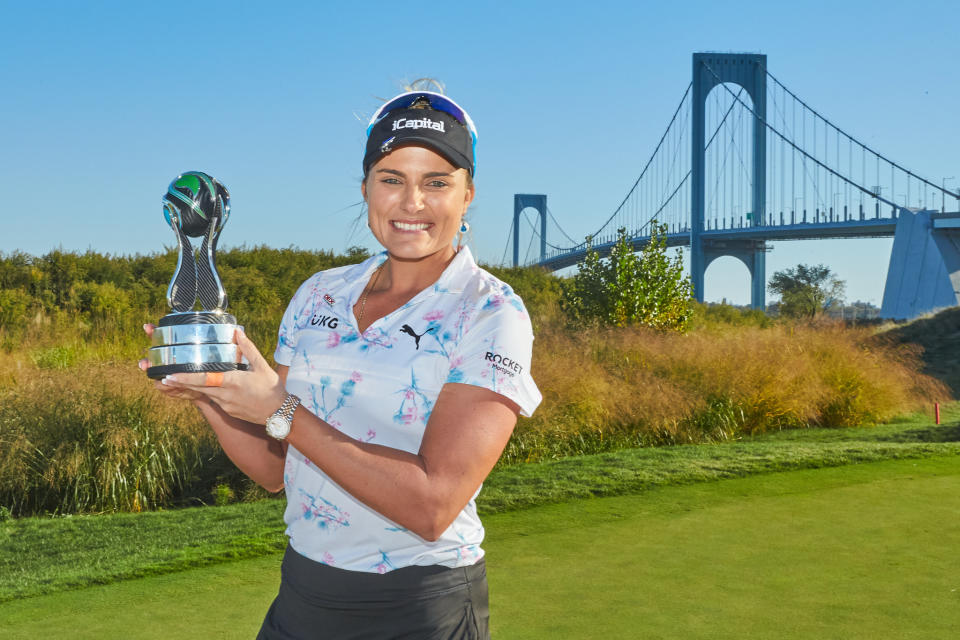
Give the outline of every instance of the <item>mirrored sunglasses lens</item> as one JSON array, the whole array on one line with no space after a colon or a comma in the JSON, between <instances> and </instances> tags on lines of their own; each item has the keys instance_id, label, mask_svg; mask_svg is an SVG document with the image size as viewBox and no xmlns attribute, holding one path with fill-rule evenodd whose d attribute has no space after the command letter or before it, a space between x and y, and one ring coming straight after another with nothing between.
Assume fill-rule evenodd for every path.
<instances>
[{"instance_id":1,"label":"mirrored sunglasses lens","mask_svg":"<svg viewBox=\"0 0 960 640\"><path fill-rule=\"evenodd\" d=\"M410 106L418 99L422 97L426 97L432 108L447 113L455 118L463 124L467 126L468 120L464 111L449 101L439 96L427 94L413 94L401 96L390 101L381 106L376 113L373 120L378 121L394 110L406 108Z\"/></svg>"},{"instance_id":2,"label":"mirrored sunglasses lens","mask_svg":"<svg viewBox=\"0 0 960 640\"><path fill-rule=\"evenodd\" d=\"M455 105L446 100L432 96L430 96L430 103L433 108L448 113L463 124L466 124L467 120L463 111Z\"/></svg>"}]
</instances>

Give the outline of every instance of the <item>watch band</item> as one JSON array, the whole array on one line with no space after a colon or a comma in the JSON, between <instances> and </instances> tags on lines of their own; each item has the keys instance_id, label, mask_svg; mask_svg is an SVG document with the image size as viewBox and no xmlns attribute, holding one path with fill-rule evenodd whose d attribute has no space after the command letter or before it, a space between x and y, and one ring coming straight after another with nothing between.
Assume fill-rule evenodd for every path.
<instances>
[{"instance_id":1,"label":"watch band","mask_svg":"<svg viewBox=\"0 0 960 640\"><path fill-rule=\"evenodd\" d=\"M288 422L292 421L292 416L300 400L297 396L287 392L281 407L270 417L278 417Z\"/></svg>"},{"instance_id":2,"label":"watch band","mask_svg":"<svg viewBox=\"0 0 960 640\"><path fill-rule=\"evenodd\" d=\"M293 394L287 393L285 400L278 412L287 422L292 422L294 412L301 402L301 399L297 396Z\"/></svg>"}]
</instances>

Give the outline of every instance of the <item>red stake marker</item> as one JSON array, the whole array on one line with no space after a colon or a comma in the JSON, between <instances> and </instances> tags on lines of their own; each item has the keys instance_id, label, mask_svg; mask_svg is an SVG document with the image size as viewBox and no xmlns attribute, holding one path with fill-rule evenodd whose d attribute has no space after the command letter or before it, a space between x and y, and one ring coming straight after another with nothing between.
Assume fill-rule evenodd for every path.
<instances>
[{"instance_id":1,"label":"red stake marker","mask_svg":"<svg viewBox=\"0 0 960 640\"><path fill-rule=\"evenodd\" d=\"M935 410L936 424L940 426L940 407L939 403L935 403Z\"/></svg>"}]
</instances>

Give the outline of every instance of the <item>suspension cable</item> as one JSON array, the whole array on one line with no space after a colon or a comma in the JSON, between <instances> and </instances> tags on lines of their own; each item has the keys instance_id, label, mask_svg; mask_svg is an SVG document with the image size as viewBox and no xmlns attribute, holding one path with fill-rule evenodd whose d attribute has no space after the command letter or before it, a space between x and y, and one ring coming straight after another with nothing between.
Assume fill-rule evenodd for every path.
<instances>
[{"instance_id":1,"label":"suspension cable","mask_svg":"<svg viewBox=\"0 0 960 640\"><path fill-rule=\"evenodd\" d=\"M779 81L779 80L768 71L765 73L779 86L804 107L837 131L841 133L864 149L869 152L912 177L917 179L932 187L953 197L960 199L960 191L956 192L952 192L946 189L941 186L931 182L907 169L886 157L858 140L839 127L810 106Z\"/></svg>"},{"instance_id":2,"label":"suspension cable","mask_svg":"<svg viewBox=\"0 0 960 640\"><path fill-rule=\"evenodd\" d=\"M534 234L531 235L531 239L524 257L524 265L529 264L529 254L532 247L533 242L537 234L534 228ZM526 212L523 212L523 217L533 229L533 225L529 222L529 218L527 217Z\"/></svg>"},{"instance_id":3,"label":"suspension cable","mask_svg":"<svg viewBox=\"0 0 960 640\"><path fill-rule=\"evenodd\" d=\"M616 216L621 210L635 190L646 173L654 159L655 159L663 143L666 138L690 92L693 83L691 82L688 86L680 102L660 140L641 173L623 200L610 217L600 226L598 230L593 236L598 235ZM576 249L586 244L580 243L570 249Z\"/></svg>"},{"instance_id":4,"label":"suspension cable","mask_svg":"<svg viewBox=\"0 0 960 640\"><path fill-rule=\"evenodd\" d=\"M515 220L511 219L510 229L508 233L507 240L502 258L499 265L504 266L506 263L506 259L510 244L511 237L513 233L514 229L514 221Z\"/></svg>"},{"instance_id":5,"label":"suspension cable","mask_svg":"<svg viewBox=\"0 0 960 640\"><path fill-rule=\"evenodd\" d=\"M537 230L535 225L531 222L524 211L523 219L527 222L531 229L533 236L539 238L540 234ZM552 244L548 241L546 241L546 245L553 249L560 250L565 249Z\"/></svg>"},{"instance_id":6,"label":"suspension cable","mask_svg":"<svg viewBox=\"0 0 960 640\"><path fill-rule=\"evenodd\" d=\"M721 81L719 77L707 63L702 63L706 69L710 72L721 86L733 96L745 108L767 128L800 153L812 161L824 170L878 200L895 208L898 206L894 203L883 198L878 194L874 194L864 187L843 176L823 163L789 140L780 132L772 126L751 107L735 96L732 90Z\"/></svg>"},{"instance_id":7,"label":"suspension cable","mask_svg":"<svg viewBox=\"0 0 960 640\"><path fill-rule=\"evenodd\" d=\"M553 215L548 206L547 208L547 212L549 216L554 222L556 226L565 237L572 242L575 243L578 242L571 237L570 237L560 225L556 218Z\"/></svg>"},{"instance_id":8,"label":"suspension cable","mask_svg":"<svg viewBox=\"0 0 960 640\"><path fill-rule=\"evenodd\" d=\"M691 174L691 170L688 170L677 186L660 206L657 211L640 226L637 230L639 232L646 228L657 216L673 199L684 185L685 185ZM705 151L712 144L717 137L735 105L732 101L730 105L721 121L705 146ZM742 87L738 95L743 92Z\"/></svg>"}]
</instances>

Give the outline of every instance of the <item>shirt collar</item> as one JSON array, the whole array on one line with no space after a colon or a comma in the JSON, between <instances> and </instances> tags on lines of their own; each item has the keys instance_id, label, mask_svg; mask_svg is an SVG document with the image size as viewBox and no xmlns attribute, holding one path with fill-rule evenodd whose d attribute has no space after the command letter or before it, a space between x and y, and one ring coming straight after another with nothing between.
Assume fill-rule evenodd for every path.
<instances>
[{"instance_id":1,"label":"shirt collar","mask_svg":"<svg viewBox=\"0 0 960 640\"><path fill-rule=\"evenodd\" d=\"M438 279L430 289L435 293L461 293L470 278L478 268L470 250L468 246L462 246Z\"/></svg>"},{"instance_id":2,"label":"shirt collar","mask_svg":"<svg viewBox=\"0 0 960 640\"><path fill-rule=\"evenodd\" d=\"M373 273L386 259L386 251L368 258L362 262L347 267L340 273L339 277L327 282L325 288L333 298L333 302L327 301L331 306L331 310L352 323L353 319L352 307L358 300Z\"/></svg>"},{"instance_id":3,"label":"shirt collar","mask_svg":"<svg viewBox=\"0 0 960 640\"><path fill-rule=\"evenodd\" d=\"M363 291L376 270L387 260L387 252L383 251L362 262L347 268L341 273L341 282L346 286L342 288L331 282L328 289L341 289L331 308L343 317L353 320L352 307L358 302ZM415 295L402 309L438 294L460 294L478 268L469 248L465 246L460 249L435 283Z\"/></svg>"},{"instance_id":4,"label":"shirt collar","mask_svg":"<svg viewBox=\"0 0 960 640\"><path fill-rule=\"evenodd\" d=\"M438 293L461 293L469 279L476 271L478 267L469 248L464 245L457 253L441 274L437 281L417 294L413 299L417 299L426 294L430 295ZM359 287L361 291L373 275L374 271L387 260L387 252L384 251L370 258L344 273L345 280L351 283L350 292L354 293L354 287ZM359 297L359 291L356 296L352 296L355 302Z\"/></svg>"}]
</instances>

